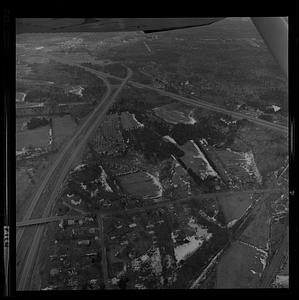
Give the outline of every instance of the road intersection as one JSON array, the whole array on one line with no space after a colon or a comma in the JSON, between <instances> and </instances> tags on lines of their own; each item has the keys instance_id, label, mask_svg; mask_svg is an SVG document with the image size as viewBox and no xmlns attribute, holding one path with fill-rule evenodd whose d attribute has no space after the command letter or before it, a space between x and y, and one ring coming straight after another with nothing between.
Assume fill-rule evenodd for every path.
<instances>
[{"instance_id":1,"label":"road intersection","mask_svg":"<svg viewBox=\"0 0 299 300\"><path fill-rule=\"evenodd\" d=\"M44 209L39 219L50 220L50 216L52 208L59 193L59 189L64 179L71 167L74 161L77 159L88 139L100 123L108 110L126 84L130 84L136 87L151 89L182 102L188 104L227 114L239 119L247 119L255 124L287 134L289 128L276 124L272 123L233 111L230 111L212 104L197 99L195 100L178 95L146 85L131 81L132 71L128 68L128 73L125 79L95 70L70 61L68 61L54 57L53 59L62 63L79 67L95 75L105 82L107 90L102 101L87 118L78 131L71 139L61 152L57 159L49 170L42 183L39 187L22 221L23 226L18 229L16 242L17 254L21 252L28 254L22 257L23 264L19 266L18 274L20 274L17 284L17 290L26 290L30 281L32 272L36 256L40 245L40 241L44 231L44 223L39 224L31 218L33 213L40 201L45 200ZM30 244L27 249L23 249L21 241L25 236L26 225L37 225ZM121 83L112 96L111 94L111 86L107 79L109 77L121 80ZM135 213L149 208L144 207L123 211L121 213ZM100 218L102 228L103 226L103 217L115 214L115 210L114 212L103 214ZM267 190L255 190L262 193L276 192L273 189ZM158 204L157 207L168 204L164 202ZM104 245L101 252L105 253ZM105 282L109 281L106 277Z\"/></svg>"}]
</instances>

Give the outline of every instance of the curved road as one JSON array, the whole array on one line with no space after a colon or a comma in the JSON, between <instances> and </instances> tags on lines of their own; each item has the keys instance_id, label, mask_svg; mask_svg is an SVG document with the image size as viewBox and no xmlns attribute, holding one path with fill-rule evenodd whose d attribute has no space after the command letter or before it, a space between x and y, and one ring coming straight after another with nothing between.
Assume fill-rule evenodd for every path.
<instances>
[{"instance_id":1,"label":"curved road","mask_svg":"<svg viewBox=\"0 0 299 300\"><path fill-rule=\"evenodd\" d=\"M192 99L182 96L163 90L162 90L146 85L131 81L129 82L134 86L138 87L151 89L156 91L163 95L165 95L180 101L187 104L195 106L202 107L206 109L211 110L228 115L230 115L238 119L246 119L258 125L264 126L264 127L278 131L282 133L287 134L288 132L288 127L273 123L262 120L242 113L229 110L210 103L203 101L197 98L195 99L197 100Z\"/></svg>"},{"instance_id":2,"label":"curved road","mask_svg":"<svg viewBox=\"0 0 299 300\"><path fill-rule=\"evenodd\" d=\"M214 111L228 115L230 115L238 119L246 119L258 125L265 127L269 129L275 130L284 134L288 134L288 127L270 122L242 113L234 111L229 110L208 102L201 100L197 98L193 97L193 99L160 89L156 88L152 86L136 82L130 80L129 83L134 86L138 88L144 88L153 90L161 94L175 99L187 104L194 106L202 107L206 109ZM62 63L66 63L75 66L81 67L88 71L98 75L103 75L101 76L109 77L120 80L124 80L122 78L86 67L79 64L70 60L66 61L55 57L50 57Z\"/></svg>"},{"instance_id":3,"label":"curved road","mask_svg":"<svg viewBox=\"0 0 299 300\"><path fill-rule=\"evenodd\" d=\"M201 107L222 113L234 116L236 118L241 119L245 118L252 122L265 127L276 130L284 134L288 134L288 128L277 124L272 123L243 114L225 109L204 101L191 99L169 92L129 80L133 72L128 68L128 74L125 79L92 69L73 62L53 57L52 58L62 63L79 67L95 75L103 80L107 86L107 91L101 103L97 106L77 132L71 139L56 160L45 177L37 191L23 219L25 221L30 219L34 210L43 197L47 197L47 202L42 217L44 218L49 217L51 209L59 192L60 186L73 162L78 156L83 147L94 130L97 127L112 103L115 100L119 93L128 81L135 87L151 89L159 93L170 97L185 103ZM17 289L22 290L26 289L26 285L30 280L31 272L38 249L40 240L43 233L44 226L40 225L37 228L33 236L33 240L31 244L23 267L20 273L20 278ZM105 77L110 77L122 80L121 84L110 99L111 88L109 83ZM17 253L22 250L18 248L23 235L26 229L22 227L17 234ZM49 191L49 187L51 183L54 185L53 190ZM81 139L79 137L83 135ZM54 182L52 180L58 180Z\"/></svg>"},{"instance_id":4,"label":"curved road","mask_svg":"<svg viewBox=\"0 0 299 300\"><path fill-rule=\"evenodd\" d=\"M31 216L33 211L42 197L45 191L47 195L47 186L53 175L57 178L59 176L58 180L55 183L53 190L51 190L46 206L43 212L43 218L48 217L55 200L59 192L60 186L62 182L73 162L77 157L90 136L99 124L111 105L127 82L133 73L128 68L128 73L126 77L113 95L110 98L111 90L110 85L105 78L100 75L93 72L95 75L104 80L108 88L107 92L104 98L98 106L94 110L79 130L73 137L61 153L49 171L35 195L31 204L25 215L24 220L28 220ZM26 285L30 279L33 267L39 246L44 227L39 225L35 233L22 270L19 271L20 275L20 279L17 286L17 290L26 290ZM17 252L25 249L18 249L19 244L24 232L27 229L20 229L17 235ZM84 134L83 138L79 139L81 134ZM62 165L59 171L56 169ZM56 171L61 173L57 174Z\"/></svg>"},{"instance_id":5,"label":"curved road","mask_svg":"<svg viewBox=\"0 0 299 300\"><path fill-rule=\"evenodd\" d=\"M32 215L33 211L37 204L37 203L45 190L49 181L53 175L57 176L57 174L54 174L57 168L62 162L64 159L66 154L71 151L74 143L82 133L85 128L90 125L90 121L94 118L95 114L99 112L102 107L103 103L108 99L111 93L111 88L109 83L105 77L100 78L105 82L107 87L107 91L102 101L101 102L80 128L70 140L61 152L49 170L35 194L30 204L30 205L25 214L22 221L25 221L30 219ZM16 243L16 248L18 248L20 240L23 234L23 228L17 232Z\"/></svg>"}]
</instances>

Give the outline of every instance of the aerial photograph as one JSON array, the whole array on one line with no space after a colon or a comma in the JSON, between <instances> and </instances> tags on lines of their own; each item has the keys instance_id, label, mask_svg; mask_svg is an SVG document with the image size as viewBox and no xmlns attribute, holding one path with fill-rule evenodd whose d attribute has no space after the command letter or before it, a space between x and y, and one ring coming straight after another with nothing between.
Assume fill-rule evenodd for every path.
<instances>
[{"instance_id":1,"label":"aerial photograph","mask_svg":"<svg viewBox=\"0 0 299 300\"><path fill-rule=\"evenodd\" d=\"M16 291L154 289L289 289L289 135L288 79L284 69L267 39L266 23L279 22L288 28L288 17L259 18L229 17L223 18L131 19L37 19L17 19L16 52Z\"/></svg>"}]
</instances>

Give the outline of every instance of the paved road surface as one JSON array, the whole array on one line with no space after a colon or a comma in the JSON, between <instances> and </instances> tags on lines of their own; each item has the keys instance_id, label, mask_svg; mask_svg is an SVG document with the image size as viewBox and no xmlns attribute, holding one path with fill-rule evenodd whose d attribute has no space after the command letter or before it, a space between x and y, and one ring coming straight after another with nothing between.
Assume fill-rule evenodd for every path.
<instances>
[{"instance_id":1,"label":"paved road surface","mask_svg":"<svg viewBox=\"0 0 299 300\"><path fill-rule=\"evenodd\" d=\"M62 63L78 66L94 74L99 77L112 77L123 81L113 96L109 99L108 99L111 92L110 86L108 82L108 90L104 99L94 111L64 149L49 171L38 190L30 206L25 215L24 220L29 220L36 205L45 190L49 180L68 152L77 138L81 135L84 130L89 127L88 132L72 151L71 157L68 161L67 165L63 168L64 171L60 178L64 178L71 164L76 158L87 139L99 123L113 101L127 82L133 73L130 70L127 77L124 80L118 77L91 69L72 62L67 62L63 60ZM133 86L151 89L162 94L173 98L185 103L206 108L215 111L231 115L237 118L241 119L245 118L259 125L276 130L282 133L287 134L289 128L268 122L243 114L225 109L209 103L196 99L196 100L181 96L162 90L146 85L131 81L130 82ZM39 242L43 231L44 226L38 226L24 266L21 274L21 278L18 285L18 290L24 290L26 286L32 265L39 246ZM48 217L60 185L56 183L55 188L47 204L43 217ZM24 229L18 230L17 239L17 248L24 231ZM95 121L94 119L96 114L98 115ZM140 208L141 210L146 208Z\"/></svg>"},{"instance_id":2,"label":"paved road surface","mask_svg":"<svg viewBox=\"0 0 299 300\"><path fill-rule=\"evenodd\" d=\"M66 173L65 166L69 160L74 161L75 157L72 153L73 149L76 149L76 144L80 139L81 135L87 131L91 123L96 120L98 113L102 108L111 94L111 88L109 83L106 78L99 75L99 78L104 81L107 87L107 91L102 100L92 113L88 117L78 130L61 151L43 179L31 201L30 205L27 209L22 221L30 220L39 208L38 212L42 217L42 212L44 217L48 217L49 213L44 213L47 202L51 208L52 204L57 194L57 189L55 189L50 185L59 185ZM32 228L17 228L16 243L16 261L20 263L17 264L17 286L22 272L23 265L25 262L28 249L31 245L31 240L33 235Z\"/></svg>"},{"instance_id":3,"label":"paved road surface","mask_svg":"<svg viewBox=\"0 0 299 300\"><path fill-rule=\"evenodd\" d=\"M154 87L149 85L143 84L133 81L129 81L129 83L136 87L141 88L145 88L153 90L163 95L165 95L180 101L186 104L205 108L206 109L222 113L228 115L230 115L238 119L246 119L258 125L266 127L266 128L275 130L284 134L288 134L288 127L277 124L253 117L249 115L242 113L233 111L223 108L211 103L201 100L197 98L193 97L193 99L189 98L170 92L160 89ZM92 69L94 74L100 74L103 76L114 78L122 81L122 78L106 73L89 68L84 66L83 68L91 73ZM76 63L70 60L65 61L65 60L53 57L52 58L63 63L66 63L74 66L78 66L83 67L78 63Z\"/></svg>"},{"instance_id":4,"label":"paved road surface","mask_svg":"<svg viewBox=\"0 0 299 300\"><path fill-rule=\"evenodd\" d=\"M107 86L107 91L102 101L94 111L87 119L84 123L80 128L70 140L61 152L50 168L31 201L30 205L27 210L24 216L22 221L28 220L30 219L35 208L42 195L45 191L50 180L53 175L57 176L57 169L67 157L66 156L72 149L74 143L85 129L90 125L91 121L96 115L100 110L105 102L109 97L111 93L111 89L109 83L105 78L101 77L102 81L103 79ZM21 238L23 234L23 228L17 232L16 244L16 248L18 249L19 243Z\"/></svg>"},{"instance_id":5,"label":"paved road surface","mask_svg":"<svg viewBox=\"0 0 299 300\"><path fill-rule=\"evenodd\" d=\"M163 95L165 95L180 101L186 104L190 104L191 105L200 107L228 115L230 115L238 119L246 119L258 125L281 132L281 133L286 134L288 133L288 127L287 127L277 124L269 122L241 113L229 110L218 106L211 103L206 102L196 98L196 100L192 99L182 96L166 91L155 88L148 85L141 84L136 82L130 81L130 83L134 86L138 87L151 89L156 91Z\"/></svg>"},{"instance_id":6,"label":"paved road surface","mask_svg":"<svg viewBox=\"0 0 299 300\"><path fill-rule=\"evenodd\" d=\"M72 149L71 155L61 173L60 178L62 182L73 162L76 158L92 133L100 123L103 117L104 117L110 106L119 94L120 92L127 83L132 74L131 70L128 69L128 74L116 91L109 99L109 93L107 93L103 100L98 106L91 114L88 118L83 127L81 127L80 131L87 128L88 130L83 137L78 143L75 148ZM17 286L17 290L25 290L30 279L32 267L36 256L39 245L40 240L43 233L44 226L38 226L35 234L28 254L23 268L21 271L20 278L19 282ZM51 191L51 195L45 208L43 215L43 217L49 216L50 211L58 193L59 192L60 184L56 183L55 189ZM39 189L39 192L35 198L35 206L38 201L40 195L42 195L43 190ZM43 186L45 186L51 175L49 175L43 182ZM77 133L76 137L80 135ZM59 157L62 158L63 154ZM76 139L74 137L73 141ZM35 208L33 206L32 210ZM21 229L22 231L25 229ZM110 93L110 87L109 90Z\"/></svg>"}]
</instances>

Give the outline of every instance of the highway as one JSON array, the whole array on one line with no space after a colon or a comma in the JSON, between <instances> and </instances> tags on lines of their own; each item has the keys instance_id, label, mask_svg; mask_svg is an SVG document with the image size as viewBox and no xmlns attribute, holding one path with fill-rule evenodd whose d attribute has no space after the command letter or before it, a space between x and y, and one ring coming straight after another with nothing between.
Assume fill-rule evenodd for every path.
<instances>
[{"instance_id":1,"label":"highway","mask_svg":"<svg viewBox=\"0 0 299 300\"><path fill-rule=\"evenodd\" d=\"M128 73L126 78L122 82L114 94L110 98L111 90L110 85L107 80L98 74L94 74L104 80L108 89L106 94L101 102L88 117L77 133L72 138L63 150L47 174L32 200L31 204L25 215L23 221L31 218L33 210L35 209L38 203L43 196L47 197L47 202L44 208L42 217L44 218L49 216L51 210L62 183L73 163L77 158L88 139L100 123L111 105L127 83L132 74L131 70L128 68ZM19 276L19 281L17 284L17 290L25 290L29 281L30 281L31 271L33 267L43 232L44 226L37 226L32 242L23 266L21 270L18 270ZM17 238L17 255L20 251L24 252L26 249L19 249L19 245L25 229L23 228L18 231ZM47 190L47 186L51 180L54 180L54 186Z\"/></svg>"},{"instance_id":2,"label":"highway","mask_svg":"<svg viewBox=\"0 0 299 300\"><path fill-rule=\"evenodd\" d=\"M160 89L156 88L152 86L129 80L129 84L130 84L138 88L143 88L150 89L161 94L172 98L189 105L200 107L217 112L232 116L237 119L246 119L257 125L262 126L266 128L274 130L284 134L288 134L288 127L277 124L270 122L242 113L234 111L229 110L218 106L212 103L207 102L194 97L190 98ZM81 67L90 72L107 77L116 78L114 79L122 80L122 78L106 73L99 71L83 66L78 63L68 60L61 59L51 56L51 58L57 61L71 65Z\"/></svg>"},{"instance_id":3,"label":"highway","mask_svg":"<svg viewBox=\"0 0 299 300\"><path fill-rule=\"evenodd\" d=\"M64 179L75 160L76 161L88 139L100 123L111 105L125 85L129 83L136 87L151 89L159 93L170 97L187 104L204 108L229 115L239 119L246 119L254 123L280 132L286 134L288 133L288 128L280 125L264 121L238 112L230 111L212 104L196 99L196 100L185 97L150 86L131 81L132 71L128 68L128 73L125 79L95 70L70 61L54 57L52 58L62 63L79 67L95 75L103 80L107 86L106 94L101 102L88 117L84 123L63 149L49 170L35 194L29 207L26 212L22 221L23 225L34 221L32 219L34 211L42 212L41 219L49 218L51 210L59 193ZM23 243L26 226L18 229L16 242L17 254L22 253L23 257L27 253L26 257L22 259L22 264L17 271L19 275L17 285L17 290L26 290L27 286L31 279L33 267L35 262L44 228L44 225L38 225L32 235L32 231L28 231L32 236L32 241L28 247L30 249L24 249ZM111 97L111 88L109 83L107 79L108 76L123 81ZM131 209L128 213L149 209L146 207ZM154 207L167 204L166 203L159 203ZM26 238L24 243L26 246ZM32 229L32 226L27 227ZM255 192L262 192L258 190Z\"/></svg>"},{"instance_id":4,"label":"highway","mask_svg":"<svg viewBox=\"0 0 299 300\"><path fill-rule=\"evenodd\" d=\"M182 96L150 86L130 81L133 86L140 88L148 88L160 93L162 95L168 96L189 105L200 107L210 110L228 115L230 115L235 118L240 119L246 119L251 122L258 125L281 132L281 133L286 134L288 133L288 127L273 123L262 120L242 113L229 110L218 106L214 104L203 101L197 98L193 99Z\"/></svg>"},{"instance_id":5,"label":"highway","mask_svg":"<svg viewBox=\"0 0 299 300\"><path fill-rule=\"evenodd\" d=\"M32 217L32 213L38 202L41 196L45 190L50 180L53 175L57 176L56 172L58 168L63 162L67 157L72 149L75 142L84 130L86 130L96 115L97 112L99 112L105 102L109 97L111 93L111 88L109 82L105 78L101 77L104 81L107 87L107 91L102 101L84 123L71 139L69 141L52 165L49 170L35 194L30 203L30 205L25 214L22 221L28 220ZM17 232L16 243L16 247L18 250L19 243L21 238L23 234L23 228Z\"/></svg>"}]
</instances>

